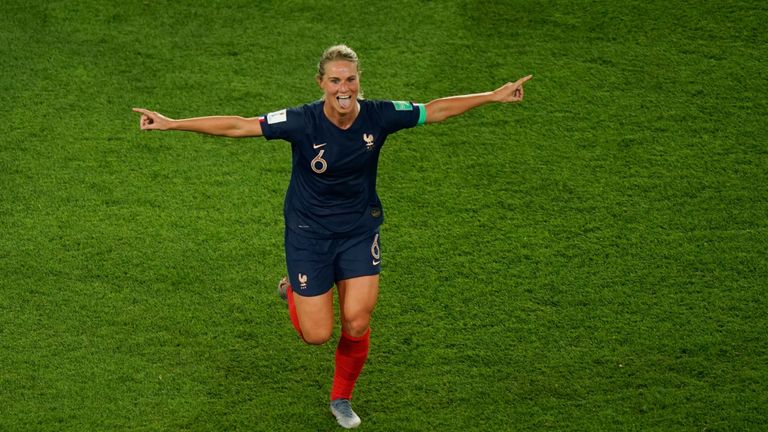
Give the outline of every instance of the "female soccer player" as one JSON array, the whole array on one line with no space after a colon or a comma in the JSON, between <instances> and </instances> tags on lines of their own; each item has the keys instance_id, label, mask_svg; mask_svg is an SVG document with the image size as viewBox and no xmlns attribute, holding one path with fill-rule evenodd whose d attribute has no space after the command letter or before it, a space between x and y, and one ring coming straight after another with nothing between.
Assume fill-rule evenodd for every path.
<instances>
[{"instance_id":1,"label":"female soccer player","mask_svg":"<svg viewBox=\"0 0 768 432\"><path fill-rule=\"evenodd\" d=\"M287 140L292 146L292 174L285 201L285 247L288 275L277 287L281 297L287 300L291 323L307 344L323 344L331 338L334 326L332 286L337 287L340 310L341 334L335 357L335 372L330 399L330 407L339 424L345 428L357 427L361 421L350 406L352 391L369 353L370 319L378 298L381 260L379 227L383 219L383 209L375 188L379 153L388 135L403 129L427 123L436 123L490 102L520 102L523 98L523 84L530 79L530 75L490 92L437 99L426 104L392 101L369 101L361 98L359 62L357 54L344 44L327 48L319 62L316 80L323 93L322 100L297 107L273 112L260 117L216 116L174 120L145 109L133 108L141 114L140 124L141 130L182 130L229 137L259 137Z\"/></svg>"}]
</instances>

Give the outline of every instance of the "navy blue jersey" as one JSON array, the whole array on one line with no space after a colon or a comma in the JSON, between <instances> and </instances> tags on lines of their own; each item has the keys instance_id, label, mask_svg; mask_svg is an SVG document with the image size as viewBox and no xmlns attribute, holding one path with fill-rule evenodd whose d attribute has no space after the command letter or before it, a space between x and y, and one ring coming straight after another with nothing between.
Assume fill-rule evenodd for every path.
<instances>
[{"instance_id":1,"label":"navy blue jersey","mask_svg":"<svg viewBox=\"0 0 768 432\"><path fill-rule=\"evenodd\" d=\"M329 121L323 111L323 101L316 102L272 113L260 118L263 135L268 139L284 139L292 144L292 174L285 201L284 212L286 227L309 237L322 238L337 238L374 231L383 222L383 209L376 191L376 175L380 151L388 135L402 129L412 127L425 122L426 113L423 105L404 102L359 100L360 110L357 118L348 129L341 129Z\"/></svg>"}]
</instances>

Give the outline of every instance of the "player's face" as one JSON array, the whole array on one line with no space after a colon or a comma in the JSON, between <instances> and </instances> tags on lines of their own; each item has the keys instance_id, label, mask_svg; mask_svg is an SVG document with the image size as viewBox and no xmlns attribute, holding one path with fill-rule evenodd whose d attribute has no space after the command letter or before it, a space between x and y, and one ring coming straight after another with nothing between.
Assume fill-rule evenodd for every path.
<instances>
[{"instance_id":1,"label":"player's face","mask_svg":"<svg viewBox=\"0 0 768 432\"><path fill-rule=\"evenodd\" d=\"M324 99L329 106L339 114L347 114L353 112L357 109L357 98L359 90L359 77L356 63L343 60L338 60L327 63L325 67L325 74L319 83L324 92Z\"/></svg>"}]
</instances>

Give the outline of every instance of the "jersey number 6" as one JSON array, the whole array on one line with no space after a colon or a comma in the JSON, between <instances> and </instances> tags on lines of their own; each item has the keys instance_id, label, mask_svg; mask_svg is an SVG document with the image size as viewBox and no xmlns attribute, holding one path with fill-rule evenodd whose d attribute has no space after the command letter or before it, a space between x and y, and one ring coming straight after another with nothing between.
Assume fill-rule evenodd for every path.
<instances>
[{"instance_id":1,"label":"jersey number 6","mask_svg":"<svg viewBox=\"0 0 768 432\"><path fill-rule=\"evenodd\" d=\"M311 167L314 172L321 174L325 172L327 168L327 162L322 157L324 154L324 149L319 151L319 153L311 162Z\"/></svg>"}]
</instances>

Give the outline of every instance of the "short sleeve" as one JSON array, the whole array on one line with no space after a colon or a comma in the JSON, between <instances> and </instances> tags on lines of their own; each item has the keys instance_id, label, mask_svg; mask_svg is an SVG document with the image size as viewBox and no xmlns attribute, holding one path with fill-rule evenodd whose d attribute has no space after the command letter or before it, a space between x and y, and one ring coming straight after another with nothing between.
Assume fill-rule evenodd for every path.
<instances>
[{"instance_id":1,"label":"short sleeve","mask_svg":"<svg viewBox=\"0 0 768 432\"><path fill-rule=\"evenodd\" d=\"M389 133L393 133L399 130L414 127L425 123L426 119L426 111L424 105L405 101L381 101L380 106L381 114L384 127Z\"/></svg>"},{"instance_id":2,"label":"short sleeve","mask_svg":"<svg viewBox=\"0 0 768 432\"><path fill-rule=\"evenodd\" d=\"M305 129L304 120L304 106L300 107L290 108L269 113L259 117L263 135L267 140L282 139L290 142L295 137Z\"/></svg>"}]
</instances>

